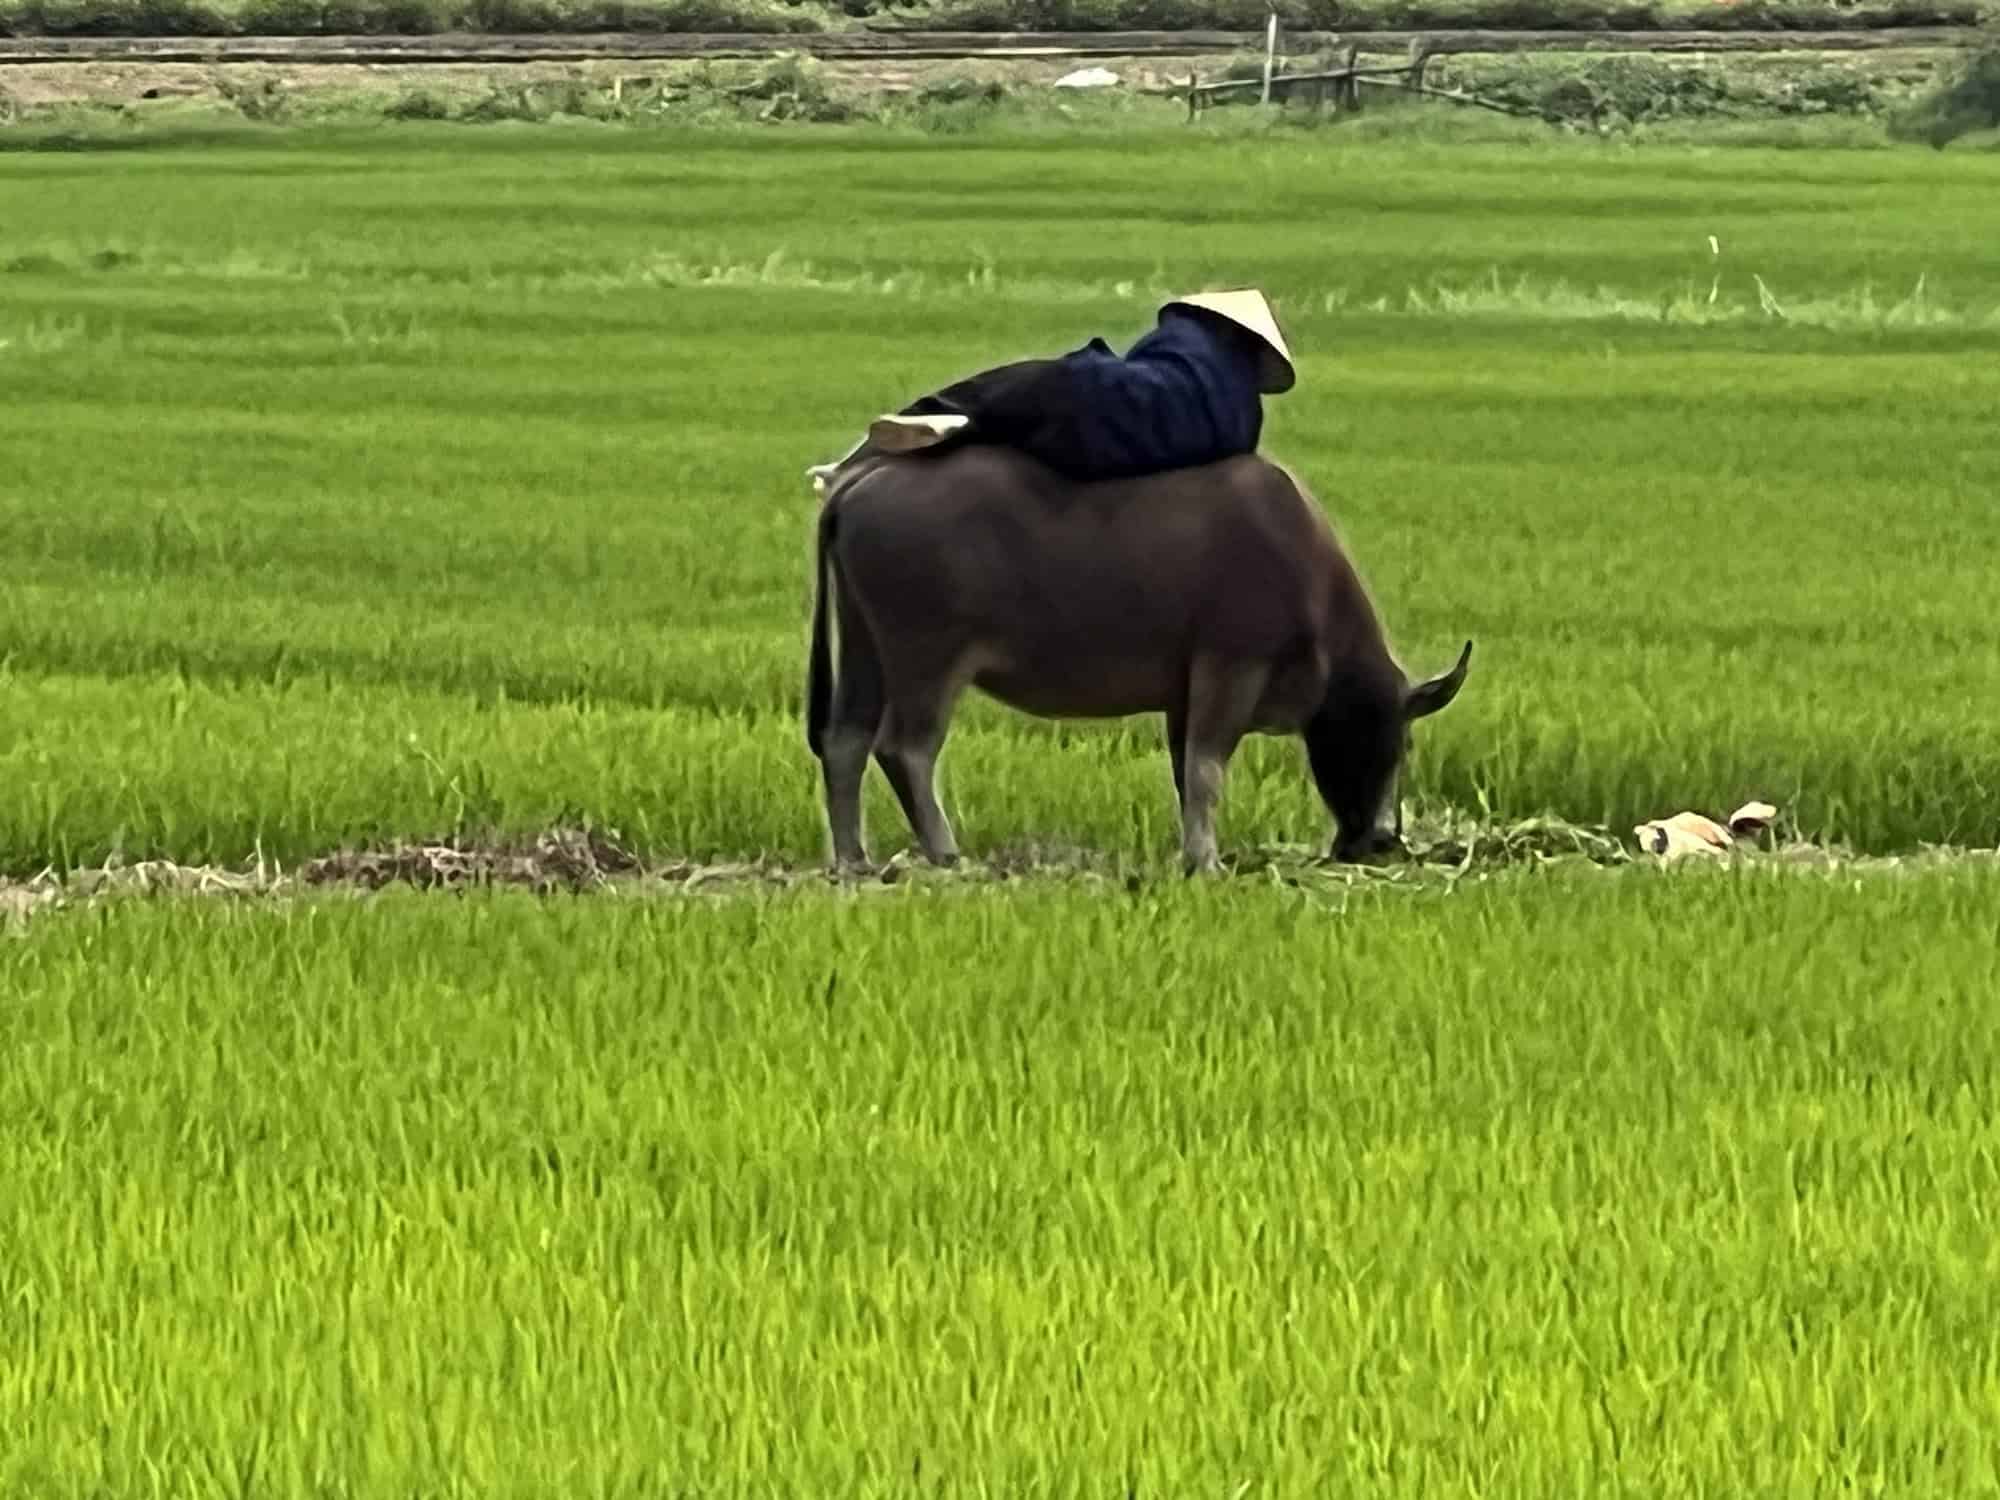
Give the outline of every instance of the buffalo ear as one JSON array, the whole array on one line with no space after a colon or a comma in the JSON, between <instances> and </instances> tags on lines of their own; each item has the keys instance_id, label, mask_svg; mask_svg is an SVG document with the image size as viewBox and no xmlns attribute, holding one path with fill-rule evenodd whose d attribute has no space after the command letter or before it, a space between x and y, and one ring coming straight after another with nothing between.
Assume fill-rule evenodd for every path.
<instances>
[{"instance_id":1,"label":"buffalo ear","mask_svg":"<svg viewBox=\"0 0 2000 1500\"><path fill-rule=\"evenodd\" d=\"M1406 722L1434 714L1450 704L1459 692L1467 673L1473 643L1467 640L1454 666L1447 672L1414 685L1406 693L1404 711Z\"/></svg>"}]
</instances>

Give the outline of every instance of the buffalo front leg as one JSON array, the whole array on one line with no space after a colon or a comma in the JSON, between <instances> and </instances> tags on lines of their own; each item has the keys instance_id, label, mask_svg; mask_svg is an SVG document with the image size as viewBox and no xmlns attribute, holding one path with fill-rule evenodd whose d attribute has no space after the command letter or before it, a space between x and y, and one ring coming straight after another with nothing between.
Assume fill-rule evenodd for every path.
<instances>
[{"instance_id":1,"label":"buffalo front leg","mask_svg":"<svg viewBox=\"0 0 2000 1500\"><path fill-rule=\"evenodd\" d=\"M1188 873L1213 872L1221 868L1214 821L1229 761L1251 723L1268 674L1262 667L1199 657L1191 669L1186 722L1182 804L1183 863Z\"/></svg>"}]
</instances>

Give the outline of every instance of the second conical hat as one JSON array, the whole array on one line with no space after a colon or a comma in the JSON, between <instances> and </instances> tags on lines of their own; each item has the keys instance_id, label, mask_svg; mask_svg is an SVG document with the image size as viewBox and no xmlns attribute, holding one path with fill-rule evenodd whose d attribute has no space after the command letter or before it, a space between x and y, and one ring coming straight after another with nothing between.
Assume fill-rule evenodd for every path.
<instances>
[{"instance_id":1,"label":"second conical hat","mask_svg":"<svg viewBox=\"0 0 2000 1500\"><path fill-rule=\"evenodd\" d=\"M1161 310L1174 306L1199 308L1226 319L1250 332L1265 346L1260 387L1263 392L1273 394L1290 390L1295 383L1296 373L1290 353L1273 311L1263 293L1253 288L1192 293L1177 297L1165 304Z\"/></svg>"}]
</instances>

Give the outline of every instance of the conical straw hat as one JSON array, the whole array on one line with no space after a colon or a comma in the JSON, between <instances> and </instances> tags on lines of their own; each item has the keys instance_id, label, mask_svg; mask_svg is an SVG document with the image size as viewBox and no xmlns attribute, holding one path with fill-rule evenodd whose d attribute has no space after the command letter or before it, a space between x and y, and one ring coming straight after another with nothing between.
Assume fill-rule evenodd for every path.
<instances>
[{"instance_id":1,"label":"conical straw hat","mask_svg":"<svg viewBox=\"0 0 2000 1500\"><path fill-rule=\"evenodd\" d=\"M1285 392L1295 385L1296 374L1290 354L1271 307L1263 294L1254 288L1193 293L1174 298L1163 306L1161 311L1177 306L1203 309L1224 318L1251 333L1265 345L1260 390L1273 394Z\"/></svg>"}]
</instances>

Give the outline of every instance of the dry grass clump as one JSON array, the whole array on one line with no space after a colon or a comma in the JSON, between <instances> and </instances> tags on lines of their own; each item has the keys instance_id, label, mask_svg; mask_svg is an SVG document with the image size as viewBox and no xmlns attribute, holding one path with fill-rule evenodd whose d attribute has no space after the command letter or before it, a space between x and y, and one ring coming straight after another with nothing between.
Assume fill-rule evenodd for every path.
<instances>
[{"instance_id":1,"label":"dry grass clump","mask_svg":"<svg viewBox=\"0 0 2000 1500\"><path fill-rule=\"evenodd\" d=\"M459 840L393 845L386 849L343 850L307 862L299 872L300 883L311 886L350 884L373 890L398 882L424 889L450 889L471 886L510 885L542 891L594 889L641 870L639 858L608 835L586 827L552 829L525 843L478 844Z\"/></svg>"}]
</instances>

